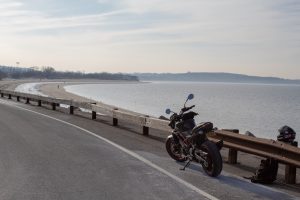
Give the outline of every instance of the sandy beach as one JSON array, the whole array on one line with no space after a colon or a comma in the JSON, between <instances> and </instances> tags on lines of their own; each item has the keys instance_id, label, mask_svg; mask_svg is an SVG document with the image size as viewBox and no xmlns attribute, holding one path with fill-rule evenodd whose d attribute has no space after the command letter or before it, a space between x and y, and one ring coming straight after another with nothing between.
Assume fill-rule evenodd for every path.
<instances>
[{"instance_id":1,"label":"sandy beach","mask_svg":"<svg viewBox=\"0 0 300 200\"><path fill-rule=\"evenodd\" d=\"M90 99L77 95L67 92L64 88L64 86L70 85L81 84L88 84L83 82L81 83L74 83L66 82L64 83L52 83L39 85L38 90L42 93L48 96L56 98L60 98L64 99L80 101L90 101Z\"/></svg>"},{"instance_id":2,"label":"sandy beach","mask_svg":"<svg viewBox=\"0 0 300 200\"><path fill-rule=\"evenodd\" d=\"M71 100L82 101L90 101L92 100L72 93L67 92L64 88L64 87L69 85L88 84L102 84L123 83L132 83L132 81L128 81L106 80L84 79L75 80L71 79L57 79L51 80L45 79L39 80L41 79L30 79L26 80L8 80L0 81L0 89L5 90L10 90L14 91L16 87L22 84L29 83L39 83L38 88L39 92L51 97Z\"/></svg>"},{"instance_id":3,"label":"sandy beach","mask_svg":"<svg viewBox=\"0 0 300 200\"><path fill-rule=\"evenodd\" d=\"M40 92L48 96L50 96L56 98L70 99L78 101L90 101L92 100L72 93L67 92L64 88L64 87L69 85L88 84L103 84L122 83L130 83L132 82L124 81L109 81L101 80L103 81L95 80L60 80L60 82L56 82L52 83L41 84L38 89Z\"/></svg>"}]
</instances>

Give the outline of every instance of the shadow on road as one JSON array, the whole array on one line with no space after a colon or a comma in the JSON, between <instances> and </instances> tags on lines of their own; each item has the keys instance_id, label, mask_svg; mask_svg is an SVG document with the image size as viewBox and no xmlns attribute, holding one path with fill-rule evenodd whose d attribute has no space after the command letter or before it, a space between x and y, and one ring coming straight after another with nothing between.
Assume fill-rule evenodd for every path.
<instances>
[{"instance_id":1,"label":"shadow on road","mask_svg":"<svg viewBox=\"0 0 300 200\"><path fill-rule=\"evenodd\" d=\"M277 191L265 185L257 184L252 183L252 182L241 179L227 175L221 174L216 178L212 178L219 182L219 183L227 185L235 188L241 190L249 192L253 194L255 198L260 199L272 199L270 200L276 199L280 199L291 200L295 199L294 197L290 195L283 192ZM200 164L192 163L191 163L189 167L186 168L186 170L191 170L203 173L203 175L206 175ZM175 163L179 164L179 168L182 168L186 163L177 162Z\"/></svg>"},{"instance_id":2,"label":"shadow on road","mask_svg":"<svg viewBox=\"0 0 300 200\"><path fill-rule=\"evenodd\" d=\"M295 199L295 198L287 194L268 187L264 185L251 183L234 177L223 175L221 175L216 179L223 184L227 184L232 186L252 193L256 195L254 196L258 198L277 199L281 199L290 200Z\"/></svg>"}]
</instances>

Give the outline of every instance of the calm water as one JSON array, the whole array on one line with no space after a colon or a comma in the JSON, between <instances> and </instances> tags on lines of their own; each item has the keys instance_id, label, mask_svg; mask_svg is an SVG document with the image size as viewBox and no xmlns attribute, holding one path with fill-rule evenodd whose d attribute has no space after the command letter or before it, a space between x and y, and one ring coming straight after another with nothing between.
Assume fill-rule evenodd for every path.
<instances>
[{"instance_id":1,"label":"calm water","mask_svg":"<svg viewBox=\"0 0 300 200\"><path fill-rule=\"evenodd\" d=\"M300 86L292 85L269 85L247 84L210 83L180 82L155 82L151 83L113 84L95 84L66 86L65 89L70 92L109 104L157 117L164 114L166 108L170 108L175 111L179 110L182 106L188 93L194 93L195 97L188 105L196 104L194 110L200 114L196 119L197 122L206 121L211 121L219 128L239 128L241 133L248 130L257 136L275 139L278 133L277 130L284 125L290 125L297 133L297 139L299 142L300 134Z\"/></svg>"}]
</instances>

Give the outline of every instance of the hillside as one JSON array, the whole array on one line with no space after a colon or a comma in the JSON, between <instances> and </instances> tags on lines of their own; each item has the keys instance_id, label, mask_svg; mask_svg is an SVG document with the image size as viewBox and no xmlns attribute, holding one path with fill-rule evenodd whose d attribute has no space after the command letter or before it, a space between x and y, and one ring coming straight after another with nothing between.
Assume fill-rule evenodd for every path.
<instances>
[{"instance_id":1,"label":"hillside","mask_svg":"<svg viewBox=\"0 0 300 200\"><path fill-rule=\"evenodd\" d=\"M254 83L277 84L300 84L300 80L293 80L274 77L267 77L251 76L239 74L227 73L212 73L202 72L199 72L195 73L179 73L175 74L171 73L164 73L160 74L156 73L138 73L132 74L138 77L140 81L185 81L206 82L221 82L244 83Z\"/></svg>"}]
</instances>

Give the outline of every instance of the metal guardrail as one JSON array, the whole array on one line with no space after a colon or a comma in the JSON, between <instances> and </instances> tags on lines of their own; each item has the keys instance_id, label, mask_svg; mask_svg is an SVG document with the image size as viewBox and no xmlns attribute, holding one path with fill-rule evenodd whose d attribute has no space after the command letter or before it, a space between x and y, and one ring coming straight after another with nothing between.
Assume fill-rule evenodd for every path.
<instances>
[{"instance_id":1,"label":"metal guardrail","mask_svg":"<svg viewBox=\"0 0 300 200\"><path fill-rule=\"evenodd\" d=\"M231 161L228 163L236 163L237 157L237 151L240 151L264 157L275 159L282 163L287 164L286 177L286 182L294 183L296 179L296 167L300 168L300 148L294 147L288 144L272 140L251 137L249 136L237 134L230 131L222 130L217 130L207 135L213 140L218 140L222 139L224 142L224 146L230 148L228 159ZM70 110L70 114L73 114L74 107L83 108L92 112L92 119L96 119L97 113L101 113L113 118L113 125L118 126L118 120L123 120L143 127L143 135L149 135L149 128L157 129L171 133L171 129L168 125L168 121L159 119L145 115L112 106L98 102L80 102L72 100L62 99L18 92L5 90L0 90L1 97L8 96L9 99L16 97L18 101L22 98L28 103L31 101L37 101L40 107L43 103L51 104L54 111L57 105L62 104L68 105Z\"/></svg>"},{"instance_id":2,"label":"metal guardrail","mask_svg":"<svg viewBox=\"0 0 300 200\"><path fill-rule=\"evenodd\" d=\"M224 140L224 146L230 148L231 148L248 153L264 157L272 158L277 160L285 164L290 164L295 166L300 167L300 148L295 147L285 143L268 139L258 138L253 137L245 135L235 134L231 132L222 130L217 130L209 135L211 138L219 140L222 139Z\"/></svg>"}]
</instances>

